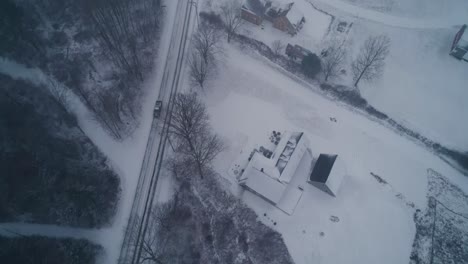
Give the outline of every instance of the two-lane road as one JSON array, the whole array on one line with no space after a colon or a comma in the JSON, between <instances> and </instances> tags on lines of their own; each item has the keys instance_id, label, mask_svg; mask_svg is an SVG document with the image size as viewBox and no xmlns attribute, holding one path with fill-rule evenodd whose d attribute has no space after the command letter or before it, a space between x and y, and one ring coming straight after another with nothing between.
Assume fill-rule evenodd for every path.
<instances>
[{"instance_id":1,"label":"two-lane road","mask_svg":"<svg viewBox=\"0 0 468 264\"><path fill-rule=\"evenodd\" d=\"M159 119L153 119L150 133L134 199L118 262L122 264L132 264L141 263L141 245L145 235L149 222L149 216L150 210L153 206L159 177L161 172L163 157L166 147L170 117L173 106L172 101L178 90L184 63L188 43L190 29L194 15L191 14L195 9L196 2L189 0L178 0L174 24L171 37L169 50L166 60L163 77L160 86L158 100L163 100L163 110Z\"/></svg>"}]
</instances>

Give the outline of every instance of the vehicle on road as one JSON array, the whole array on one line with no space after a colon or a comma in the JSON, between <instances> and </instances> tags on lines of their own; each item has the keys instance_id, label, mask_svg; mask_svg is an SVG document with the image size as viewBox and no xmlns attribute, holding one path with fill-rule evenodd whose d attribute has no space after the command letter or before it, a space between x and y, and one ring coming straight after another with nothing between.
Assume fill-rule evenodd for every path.
<instances>
[{"instance_id":1,"label":"vehicle on road","mask_svg":"<svg viewBox=\"0 0 468 264\"><path fill-rule=\"evenodd\" d=\"M162 102L161 100L157 100L155 105L153 115L155 118L159 118L161 113L162 107Z\"/></svg>"}]
</instances>

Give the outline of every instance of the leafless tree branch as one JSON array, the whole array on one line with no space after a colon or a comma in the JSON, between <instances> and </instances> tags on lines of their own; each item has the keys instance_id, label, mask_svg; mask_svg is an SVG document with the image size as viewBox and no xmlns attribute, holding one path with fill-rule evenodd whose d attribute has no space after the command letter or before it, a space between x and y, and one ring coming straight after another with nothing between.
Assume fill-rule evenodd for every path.
<instances>
[{"instance_id":1,"label":"leafless tree branch","mask_svg":"<svg viewBox=\"0 0 468 264\"><path fill-rule=\"evenodd\" d=\"M191 158L196 164L201 178L203 178L203 171L222 150L224 147L222 142L219 137L211 132L208 121L208 115L202 102L198 100L196 94L191 93L189 94L178 94L174 101L174 108L171 114L172 116L170 128L172 133L176 138L178 143L176 149L178 153Z\"/></svg>"},{"instance_id":2,"label":"leafless tree branch","mask_svg":"<svg viewBox=\"0 0 468 264\"><path fill-rule=\"evenodd\" d=\"M340 72L340 66L343 62L346 52L342 44L340 45L337 41L333 41L330 46L322 57L322 71L325 82L330 78L334 78L338 76Z\"/></svg>"},{"instance_id":3,"label":"leafless tree branch","mask_svg":"<svg viewBox=\"0 0 468 264\"><path fill-rule=\"evenodd\" d=\"M285 45L279 40L275 40L272 44L272 50L275 55L276 56L280 56L283 51L285 47Z\"/></svg>"},{"instance_id":4,"label":"leafless tree branch","mask_svg":"<svg viewBox=\"0 0 468 264\"><path fill-rule=\"evenodd\" d=\"M369 81L379 77L383 71L384 63L385 59L389 52L390 46L390 38L385 35L375 36L369 37L361 48L360 52L358 56L352 64L352 68L353 78L355 82L354 84L357 88L357 86L361 79Z\"/></svg>"},{"instance_id":5,"label":"leafless tree branch","mask_svg":"<svg viewBox=\"0 0 468 264\"><path fill-rule=\"evenodd\" d=\"M192 83L199 86L203 89L206 81L210 78L214 70L214 66L212 60L205 60L202 55L196 50L194 50L189 58L188 62L189 66L189 72Z\"/></svg>"},{"instance_id":6,"label":"leafless tree branch","mask_svg":"<svg viewBox=\"0 0 468 264\"><path fill-rule=\"evenodd\" d=\"M243 20L240 13L241 11L241 2L238 0L229 0L231 1L226 1L225 5L221 7L221 10L223 21L224 22L227 35L227 40L229 43L232 37L232 36L236 34L238 30L242 25L244 21Z\"/></svg>"},{"instance_id":7,"label":"leafless tree branch","mask_svg":"<svg viewBox=\"0 0 468 264\"><path fill-rule=\"evenodd\" d=\"M221 50L220 43L220 35L218 30L208 23L202 23L200 26L198 31L194 34L193 39L193 44L194 50L196 50L207 64L214 61L214 56Z\"/></svg>"}]
</instances>

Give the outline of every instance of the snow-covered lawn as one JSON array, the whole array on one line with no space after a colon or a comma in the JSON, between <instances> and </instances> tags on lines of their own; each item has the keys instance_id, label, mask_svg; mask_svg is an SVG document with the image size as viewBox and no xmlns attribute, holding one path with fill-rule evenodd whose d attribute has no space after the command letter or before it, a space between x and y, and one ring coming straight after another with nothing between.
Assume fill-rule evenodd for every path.
<instances>
[{"instance_id":1,"label":"snow-covered lawn","mask_svg":"<svg viewBox=\"0 0 468 264\"><path fill-rule=\"evenodd\" d=\"M456 24L459 24L460 18L468 16L468 2L464 0L445 0L441 1L435 0L312 0L315 1L322 1L339 9L345 9L360 16L373 14L374 17L386 17L395 16L395 18L426 19L433 21L439 20L440 22Z\"/></svg>"},{"instance_id":2,"label":"snow-covered lawn","mask_svg":"<svg viewBox=\"0 0 468 264\"><path fill-rule=\"evenodd\" d=\"M452 39L458 28L433 30L412 30L387 27L385 33L391 38L392 46L382 78L372 83L364 83L360 85L363 96L376 107L402 123L428 137L450 147L464 151L468 150L468 123L464 121L468 112L468 105L465 100L468 96L468 63L456 59L448 55ZM377 34L381 31L382 27L378 25L367 25L358 20L353 26L352 39L359 43L358 36L365 36L369 34Z\"/></svg>"},{"instance_id":3,"label":"snow-covered lawn","mask_svg":"<svg viewBox=\"0 0 468 264\"><path fill-rule=\"evenodd\" d=\"M415 232L413 217L415 208L426 208L427 169L432 168L445 175L466 192L468 188L468 178L462 175L425 149L360 115L345 109L335 102L326 99L282 74L275 65L256 55L246 55L233 46L226 46L226 63L220 67L219 74L206 91L205 96L214 129L228 141L228 149L219 156L215 164L217 171L227 178L231 177L232 189L239 191L228 170L248 141L267 137L272 130L304 131L310 140L312 152L316 158L319 153L336 153L343 158L349 175L345 179L335 199L307 183L295 212L290 216L250 192L238 192L243 200L258 213L260 220L282 233L292 256L297 264L320 263L408 263ZM388 185L379 184L370 172L375 173L387 181ZM336 118L338 122L331 122L330 117ZM411 202L415 204L414 208L406 204Z\"/></svg>"},{"instance_id":4,"label":"snow-covered lawn","mask_svg":"<svg viewBox=\"0 0 468 264\"><path fill-rule=\"evenodd\" d=\"M428 137L448 146L465 151L468 147L468 123L463 121L468 110L468 106L463 99L468 97L467 85L468 81L468 63L459 61L448 55L454 36L462 23L468 23L468 2L456 0L446 1L412 1L388 0L372 1L362 0L334 0L330 1L314 0L307 0L319 8L334 15L338 20L352 22L353 26L347 37L347 44L350 48L351 57L357 53L361 44L368 36L382 34L388 35L392 42L391 50L386 62L386 66L382 78L374 82L360 84L362 94L373 105L398 121ZM346 76L340 82L346 84L351 84L350 76ZM376 11L373 5L392 7ZM334 24L328 38L337 34ZM408 15L403 18L400 9L405 11ZM432 10L439 10L438 14L431 14Z\"/></svg>"},{"instance_id":5,"label":"snow-covered lawn","mask_svg":"<svg viewBox=\"0 0 468 264\"><path fill-rule=\"evenodd\" d=\"M449 147L463 151L468 150L468 122L464 122L468 108L465 101L468 96L468 63L459 61L448 55L454 37L462 23L468 23L468 2L461 0L439 1L432 0L426 1L380 0L376 1L362 0L296 0L294 4L300 6L306 18L305 26L294 38L272 27L271 23L265 21L263 27L247 23L241 33L261 41L271 46L273 41L280 40L284 43L299 44L316 53L320 53L331 39L339 38L346 41L345 46L349 48L348 57L343 67L349 73L334 82L352 86L350 63L367 37L382 34L388 35L391 40L391 49L382 78L370 83L361 82L359 86L364 97L374 106L405 126L429 138ZM337 32L337 26L341 21L351 25L349 32Z\"/></svg>"}]
</instances>

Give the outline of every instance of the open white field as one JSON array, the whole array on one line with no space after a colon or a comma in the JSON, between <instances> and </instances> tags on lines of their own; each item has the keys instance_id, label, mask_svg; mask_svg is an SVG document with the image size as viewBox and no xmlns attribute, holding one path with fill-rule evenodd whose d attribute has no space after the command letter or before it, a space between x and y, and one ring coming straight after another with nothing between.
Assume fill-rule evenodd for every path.
<instances>
[{"instance_id":1,"label":"open white field","mask_svg":"<svg viewBox=\"0 0 468 264\"><path fill-rule=\"evenodd\" d=\"M218 77L211 82L204 95L215 131L225 138L229 148L218 157L215 166L217 171L229 180L229 169L247 142L269 136L272 130L305 131L311 142L311 149L315 156L321 153L335 153L341 156L347 166L348 175L335 199L307 183L294 213L290 216L250 192L239 192L242 199L259 214L259 219L282 233L292 256L297 264L317 263L408 263L415 232L413 213L416 208L422 209L426 208L427 178L427 169L432 168L447 176L456 184L468 192L468 179L423 148L362 116L344 108L292 80L260 56L244 54L232 46L226 46L226 58L220 68ZM375 173L387 181L389 185L381 185L369 173ZM237 189L235 179L231 179L233 189ZM336 118L338 122L331 122L330 117Z\"/></svg>"}]
</instances>

